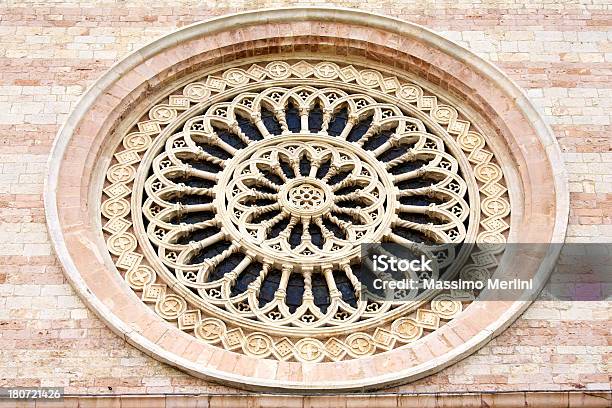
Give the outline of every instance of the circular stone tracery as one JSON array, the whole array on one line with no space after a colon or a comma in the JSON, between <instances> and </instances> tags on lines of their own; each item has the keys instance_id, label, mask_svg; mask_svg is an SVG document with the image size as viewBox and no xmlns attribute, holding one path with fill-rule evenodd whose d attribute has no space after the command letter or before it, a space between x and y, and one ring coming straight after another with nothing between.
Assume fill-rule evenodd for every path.
<instances>
[{"instance_id":1,"label":"circular stone tracery","mask_svg":"<svg viewBox=\"0 0 612 408\"><path fill-rule=\"evenodd\" d=\"M142 135L154 120L166 127L147 143L131 132L116 156L122 162L108 168L108 198L101 207L109 210L107 226L119 221L132 224L140 247L128 250L145 257L140 268L153 276L126 274L126 279L159 314L204 341L257 357L304 361L353 359L398 347L440 327L463 310L462 299L428 290L400 292L398 301L359 301L362 284L358 273L361 243L386 242L434 246L435 266L428 278L455 276L486 278L496 263L496 249L479 248L475 262L466 262L469 248L444 245L475 241L503 243L509 212L501 172L479 133L468 131L470 124L458 118L457 110L427 95L418 87L370 69L361 70L327 61L318 63L275 61L259 65L231 68L212 77L225 79L225 85L212 88L210 78L187 84L179 94L149 110L150 121L138 124ZM107 202L122 203L125 183L133 179L132 207L143 211L119 212ZM109 250L118 257L118 266L127 253L113 247L115 236L132 237L120 227L108 238ZM133 151L144 155L136 171L132 166ZM192 310L177 305L173 296L182 297ZM213 320L221 333L211 339L210 330ZM453 314L440 306L451 301ZM404 334L410 325L414 326L415 336ZM267 351L258 350L262 344L269 344ZM143 286L141 280L158 282ZM481 182L484 194L477 194Z\"/></svg>"},{"instance_id":2,"label":"circular stone tracery","mask_svg":"<svg viewBox=\"0 0 612 408\"><path fill-rule=\"evenodd\" d=\"M244 240L251 251L258 254L257 260L272 264L291 264L295 270L316 267L319 271L323 265L332 264L338 268L341 262L348 266L356 259L362 242L380 242L384 230L390 226L396 200L392 177L381 164L358 146L339 138L324 134L292 134L272 135L249 145L220 177L219 185L225 192L225 200L218 200L221 218L230 221L224 225L234 241Z\"/></svg>"},{"instance_id":3,"label":"circular stone tracery","mask_svg":"<svg viewBox=\"0 0 612 408\"><path fill-rule=\"evenodd\" d=\"M292 390L353 390L398 384L440 369L480 347L523 311L528 303L516 301L470 303L473 293L434 293L404 304L354 302L360 282L349 262L318 263L316 255L297 263L292 254L280 260L278 251L262 251L255 235L238 233L244 224L222 215L227 191L220 178L241 161L237 157L257 144L290 136L317 136L350 144L357 153L384 165L383 174L392 176L395 198L384 202L382 215L390 217L389 228L381 228L381 240L407 239L413 241L503 243L507 238L533 242L562 242L567 216L567 197L555 141L530 103L506 77L470 53L419 26L354 11L300 8L243 14L193 26L159 40L122 61L90 89L59 134L53 150L45 194L45 207L53 244L72 284L88 305L114 330L143 351L197 375L242 387L271 387ZM500 257L488 246L476 245L469 256L441 251L438 261L443 272L445 263L455 265L461 279L483 279L511 267L542 285L559 251L531 250L517 258ZM316 45L321 31L327 33L326 53L301 61L263 55L279 49L268 45L280 43L303 50ZM402 149L399 156L384 158L375 142L380 134L388 138L390 156ZM101 210L104 236L110 255L104 253L98 222L92 222L91 211ZM315 234L302 232L288 242L322 242ZM347 55L370 55L373 42L377 63ZM254 48L253 58L240 62L246 48ZM348 107L345 112L333 105L339 96ZM120 136L122 144L109 159L108 153ZM145 304L136 301L121 278L125 280ZM348 137L352 128L361 128L360 138ZM237 137L246 147L228 139L225 130ZM507 193L501 162L511 183ZM355 218L348 216L352 229L357 234ZM334 118L345 118L341 126L340 133ZM398 159L416 166L398 167ZM510 228L510 196L514 205ZM463 114L478 124L485 137ZM275 32L293 33L279 39ZM150 110L151 97L159 102ZM408 120L403 129L397 118ZM254 219L260 226L270 220ZM226 62L215 69L220 57Z\"/></svg>"}]
</instances>

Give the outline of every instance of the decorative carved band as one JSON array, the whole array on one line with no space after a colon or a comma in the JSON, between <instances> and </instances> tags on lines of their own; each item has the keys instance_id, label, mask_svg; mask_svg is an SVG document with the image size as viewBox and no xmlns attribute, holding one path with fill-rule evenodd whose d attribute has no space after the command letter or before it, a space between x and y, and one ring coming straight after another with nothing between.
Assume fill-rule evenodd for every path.
<instances>
[{"instance_id":1,"label":"decorative carved band","mask_svg":"<svg viewBox=\"0 0 612 408\"><path fill-rule=\"evenodd\" d=\"M129 285L165 319L206 342L256 357L313 362L361 357L409 344L458 315L473 296L472 292L422 293L411 302L358 302L361 284L353 268L360 259L360 243L381 242L444 244L476 241L477 246L468 258L449 250L438 256L440 266L459 273L462 278L486 280L497 263L498 244L504 243L510 212L502 171L481 135L451 107L416 86L372 69L360 69L327 61L318 63L277 61L230 69L189 84L148 111L148 118L136 123L137 130L125 135L108 171L102 206L108 249Z\"/></svg>"}]
</instances>

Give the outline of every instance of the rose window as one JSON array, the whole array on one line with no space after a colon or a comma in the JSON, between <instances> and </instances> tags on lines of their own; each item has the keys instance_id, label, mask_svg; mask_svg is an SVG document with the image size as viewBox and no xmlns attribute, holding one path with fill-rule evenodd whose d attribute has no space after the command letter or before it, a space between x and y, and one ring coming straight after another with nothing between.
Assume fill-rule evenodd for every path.
<instances>
[{"instance_id":1,"label":"rose window","mask_svg":"<svg viewBox=\"0 0 612 408\"><path fill-rule=\"evenodd\" d=\"M410 301L384 302L360 301L361 244L384 242L439 248L431 278L446 276L487 276L487 268L495 266L495 251L480 249L490 264L481 266L468 259L467 249L446 245L477 241L503 243L509 209L501 172L479 134L469 130L469 123L458 118L457 110L425 94L418 86L383 76L380 72L327 62L314 63L277 61L264 64L232 68L188 84L151 109L134 131L126 135L108 170L103 209L109 250L120 268L129 255L139 264L126 270L125 279L158 314L205 342L255 357L304 361L323 361L359 358L410 343L455 317L463 308L463 300L442 292L426 291L408 293Z\"/></svg>"},{"instance_id":2,"label":"rose window","mask_svg":"<svg viewBox=\"0 0 612 408\"><path fill-rule=\"evenodd\" d=\"M487 289L398 288L380 298L369 296L374 251L405 251L431 261L431 270L410 271L410 279L479 281L484 285L492 278L532 280L535 294L544 286L558 256L561 245L504 245L508 243L562 243L568 225L569 195L560 152L552 132L522 91L498 70L469 51L418 25L356 10L298 7L233 14L190 25L154 41L124 58L98 79L79 101L55 138L47 169L44 198L49 235L68 281L91 311L124 340L151 356L201 378L251 390L318 392L380 389L419 379L467 357L502 331L530 305L532 290L512 290L512 298L498 299Z\"/></svg>"}]
</instances>

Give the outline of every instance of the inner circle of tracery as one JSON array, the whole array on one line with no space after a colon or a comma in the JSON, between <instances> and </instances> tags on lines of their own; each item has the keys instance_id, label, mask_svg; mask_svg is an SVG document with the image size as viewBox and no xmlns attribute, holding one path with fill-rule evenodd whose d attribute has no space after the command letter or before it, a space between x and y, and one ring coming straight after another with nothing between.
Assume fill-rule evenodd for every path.
<instances>
[{"instance_id":1,"label":"inner circle of tracery","mask_svg":"<svg viewBox=\"0 0 612 408\"><path fill-rule=\"evenodd\" d=\"M260 358L305 361L325 361L358 358L409 344L458 315L473 293L417 293L410 302L359 301L361 284L356 272L362 243L387 242L441 246L465 242L504 243L510 211L502 173L484 139L456 110L416 85L378 71L328 62L276 61L228 69L191 82L149 110L148 115L125 137L108 171L102 206L108 248L129 285L162 317L207 343ZM452 273L472 279L486 279L497 264L494 246L482 246L467 254L439 250L436 273Z\"/></svg>"},{"instance_id":2,"label":"inner circle of tracery","mask_svg":"<svg viewBox=\"0 0 612 408\"><path fill-rule=\"evenodd\" d=\"M289 134L270 137L255 143L241 154L233 168L221 176L220 184L225 192L224 198L218 201L221 212L230 222L224 224L235 240L244 239L260 261L270 263L285 263L297 271L304 267L321 269L326 264L349 265L359 253L361 242L379 242L385 228L390 227L394 210L395 193L390 175L381 164L349 142L321 134Z\"/></svg>"}]
</instances>

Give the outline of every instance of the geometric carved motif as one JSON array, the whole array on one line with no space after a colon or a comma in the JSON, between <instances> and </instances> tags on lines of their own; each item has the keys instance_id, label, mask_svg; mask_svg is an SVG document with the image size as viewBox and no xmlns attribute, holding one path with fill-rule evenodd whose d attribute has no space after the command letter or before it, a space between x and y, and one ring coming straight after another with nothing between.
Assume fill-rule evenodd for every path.
<instances>
[{"instance_id":1,"label":"geometric carved motif","mask_svg":"<svg viewBox=\"0 0 612 408\"><path fill-rule=\"evenodd\" d=\"M453 253L439 260L443 267L455 264L458 277L483 280L489 278L509 226L510 208L501 170L482 135L452 107L417 86L380 72L331 62L275 61L230 69L193 81L154 106L122 141L108 170L101 208L108 249L129 286L163 318L205 342L254 357L307 362L335 361L366 356L410 344L458 315L475 294L467 292L428 292L411 302L359 302L360 283L353 267L360 260L359 245L364 242L383 242L439 244L477 242L468 257Z\"/></svg>"}]
</instances>

